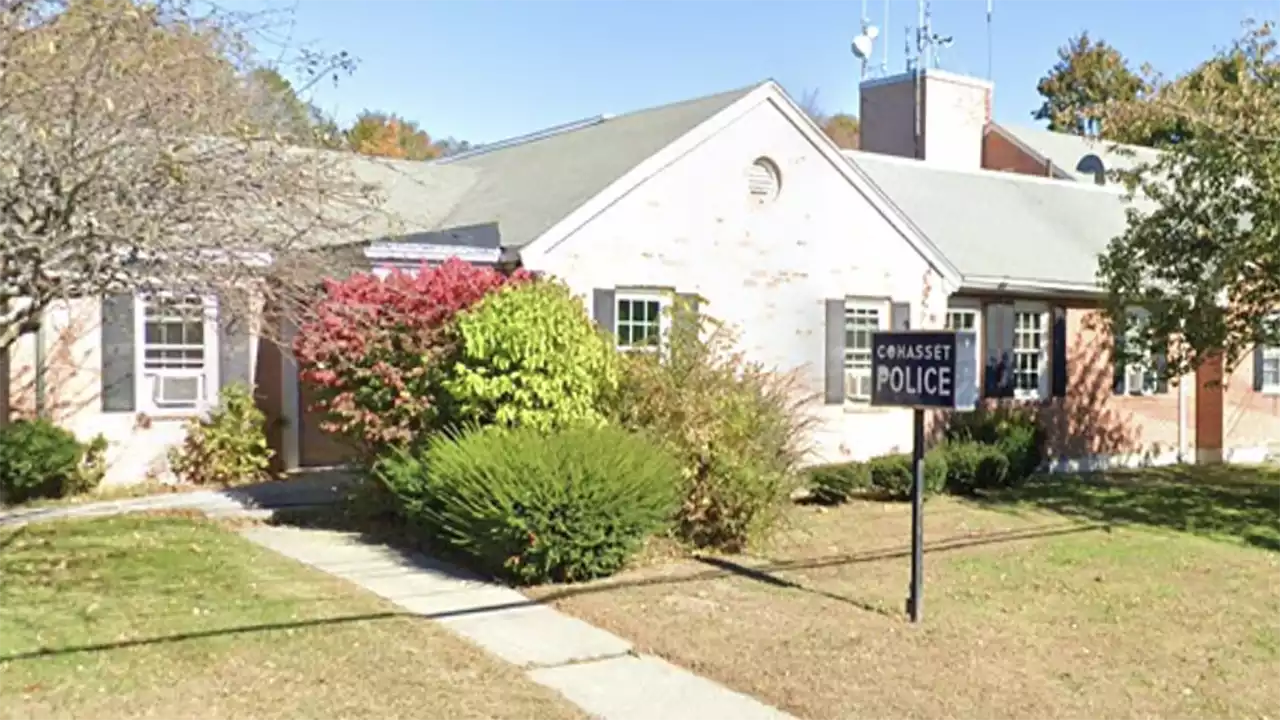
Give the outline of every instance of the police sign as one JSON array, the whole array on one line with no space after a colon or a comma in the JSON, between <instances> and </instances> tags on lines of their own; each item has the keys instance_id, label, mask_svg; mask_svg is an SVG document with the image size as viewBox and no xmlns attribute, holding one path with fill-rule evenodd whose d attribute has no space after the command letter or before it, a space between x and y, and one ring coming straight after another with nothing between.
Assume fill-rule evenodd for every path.
<instances>
[{"instance_id":1,"label":"police sign","mask_svg":"<svg viewBox=\"0 0 1280 720\"><path fill-rule=\"evenodd\" d=\"M977 377L976 338L973 332L923 331L876 332L872 334L872 405L923 408L945 408L967 410L975 407L978 392Z\"/></svg>"}]
</instances>

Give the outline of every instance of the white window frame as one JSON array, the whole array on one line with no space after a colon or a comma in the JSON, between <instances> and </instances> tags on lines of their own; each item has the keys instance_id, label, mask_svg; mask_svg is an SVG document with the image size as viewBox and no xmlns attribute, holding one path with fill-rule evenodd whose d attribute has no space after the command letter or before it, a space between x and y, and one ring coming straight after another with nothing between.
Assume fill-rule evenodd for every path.
<instances>
[{"instance_id":1,"label":"white window frame","mask_svg":"<svg viewBox=\"0 0 1280 720\"><path fill-rule=\"evenodd\" d=\"M1275 361L1278 371L1280 371L1280 346L1263 346L1261 354L1261 359L1264 365L1268 362ZM1263 383L1260 392L1269 395L1280 395L1280 382L1272 383L1267 383L1265 370L1260 370L1263 379Z\"/></svg>"},{"instance_id":2,"label":"white window frame","mask_svg":"<svg viewBox=\"0 0 1280 720\"><path fill-rule=\"evenodd\" d=\"M632 289L616 289L613 304L613 331L616 349L623 352L662 352L667 347L671 321L671 293L658 290ZM622 345L619 331L621 319L620 310L623 302L658 302L659 341L657 345L648 346Z\"/></svg>"},{"instance_id":3,"label":"white window frame","mask_svg":"<svg viewBox=\"0 0 1280 720\"><path fill-rule=\"evenodd\" d=\"M975 336L974 350L975 384L978 390L978 397L982 397L982 369L985 364L985 358L984 347L985 343L984 312L981 302L975 299L961 298L953 298L949 300L945 318L945 328L949 330L955 330L952 324L952 315L967 315L973 318L973 332Z\"/></svg>"},{"instance_id":4,"label":"white window frame","mask_svg":"<svg viewBox=\"0 0 1280 720\"><path fill-rule=\"evenodd\" d=\"M219 344L217 299L213 296L200 297L204 312L203 329L203 367L187 369L150 369L146 367L146 351L149 346L146 339L147 308L153 296L136 295L134 300L135 392L136 409L152 417L189 416L203 413L216 402L220 385L219 381L220 349ZM157 384L162 377L193 377L201 379L202 396L195 403L188 405L157 403L156 398L158 389Z\"/></svg>"},{"instance_id":5,"label":"white window frame","mask_svg":"<svg viewBox=\"0 0 1280 720\"><path fill-rule=\"evenodd\" d=\"M1041 400L1049 397L1052 372L1050 365L1051 315L1048 305L1043 303L1015 302L1012 320L1013 326L1013 344L1011 357L1013 364L1014 390L1014 398L1020 400ZM1020 332L1018 320L1020 316L1025 314L1040 315L1040 340L1038 353L1018 348L1018 336ZM1017 383L1019 362L1019 357L1025 355L1038 356L1038 383L1035 389L1019 388Z\"/></svg>"},{"instance_id":6,"label":"white window frame","mask_svg":"<svg viewBox=\"0 0 1280 720\"><path fill-rule=\"evenodd\" d=\"M852 388L857 386L857 378L866 375L868 388L872 383L871 367L871 348L861 351L851 348L848 343L849 322L851 313L859 310L876 312L877 323L875 329L881 331L888 330L891 320L891 303L887 300L847 297L844 306L844 359L843 366L845 405L860 407L869 406L871 398L869 392L866 396L854 395ZM854 357L864 351L866 356L865 361Z\"/></svg>"},{"instance_id":7,"label":"white window frame","mask_svg":"<svg viewBox=\"0 0 1280 720\"><path fill-rule=\"evenodd\" d=\"M1159 390L1159 381L1155 374L1156 368L1155 356L1149 350L1146 358L1126 363L1124 368L1122 394L1128 396L1149 396L1157 394ZM1126 347L1137 342L1133 338L1139 334L1141 325L1149 320L1149 311L1141 307L1133 306L1125 309L1124 342ZM1132 377L1139 374L1142 378L1140 386L1134 389L1131 384Z\"/></svg>"}]
</instances>

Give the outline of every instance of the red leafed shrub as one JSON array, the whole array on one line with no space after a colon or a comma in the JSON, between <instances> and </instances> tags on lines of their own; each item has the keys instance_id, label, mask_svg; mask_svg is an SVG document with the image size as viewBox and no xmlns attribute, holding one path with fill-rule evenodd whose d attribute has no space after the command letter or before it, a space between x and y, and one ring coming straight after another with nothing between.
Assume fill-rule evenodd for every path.
<instances>
[{"instance_id":1,"label":"red leafed shrub","mask_svg":"<svg viewBox=\"0 0 1280 720\"><path fill-rule=\"evenodd\" d=\"M295 338L294 348L303 380L315 390L313 409L325 413L324 428L352 439L371 452L388 445L405 443L433 428L436 417L433 387L437 362L448 354L452 341L451 323L456 314L508 282L522 282L531 276L522 270L509 276L453 258L436 267L423 266L414 272L396 270L383 279L369 273L358 273L342 280L327 280L323 297L316 303Z\"/></svg>"}]
</instances>

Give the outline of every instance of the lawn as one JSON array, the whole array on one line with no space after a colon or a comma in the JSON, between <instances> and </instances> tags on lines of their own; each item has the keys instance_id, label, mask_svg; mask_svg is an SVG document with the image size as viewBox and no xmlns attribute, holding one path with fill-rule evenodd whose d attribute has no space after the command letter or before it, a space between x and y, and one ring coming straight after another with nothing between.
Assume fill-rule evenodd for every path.
<instances>
[{"instance_id":1,"label":"lawn","mask_svg":"<svg viewBox=\"0 0 1280 720\"><path fill-rule=\"evenodd\" d=\"M563 610L618 633L648 650L805 718L1276 717L1280 640L1280 475L1261 471L1163 471L1116 474L1105 480L1055 476L1010 495L978 503L938 497L926 503L925 623L913 627L902 616L909 571L909 504L856 503L836 509L797 507L783 536L751 555L654 562L599 584L534 591Z\"/></svg>"},{"instance_id":2,"label":"lawn","mask_svg":"<svg viewBox=\"0 0 1280 720\"><path fill-rule=\"evenodd\" d=\"M394 607L352 586L261 549L214 522L180 517L131 516L119 518L34 525L17 531L0 531L0 717L326 718L448 717L453 718L582 718L582 714L557 695L528 681L517 669L487 655L432 622L398 613Z\"/></svg>"}]
</instances>

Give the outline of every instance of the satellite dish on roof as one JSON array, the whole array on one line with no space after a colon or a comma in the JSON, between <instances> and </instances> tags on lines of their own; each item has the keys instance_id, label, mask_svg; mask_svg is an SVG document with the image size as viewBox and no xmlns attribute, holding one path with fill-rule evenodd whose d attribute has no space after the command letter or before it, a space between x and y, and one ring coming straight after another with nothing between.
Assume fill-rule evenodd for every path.
<instances>
[{"instance_id":1,"label":"satellite dish on roof","mask_svg":"<svg viewBox=\"0 0 1280 720\"><path fill-rule=\"evenodd\" d=\"M851 49L854 56L864 61L871 55L873 48L873 38L867 34L860 34L853 39Z\"/></svg>"}]
</instances>

